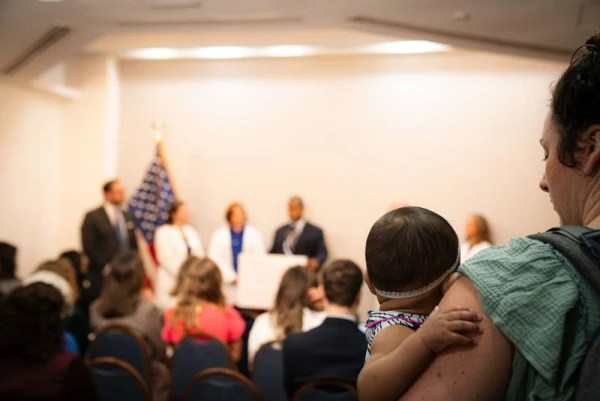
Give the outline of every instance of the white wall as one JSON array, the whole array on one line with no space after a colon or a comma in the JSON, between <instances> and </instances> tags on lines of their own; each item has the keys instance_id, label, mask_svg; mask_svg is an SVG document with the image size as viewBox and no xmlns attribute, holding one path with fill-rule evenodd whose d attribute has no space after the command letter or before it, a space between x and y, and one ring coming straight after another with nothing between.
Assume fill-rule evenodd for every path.
<instances>
[{"instance_id":1,"label":"white wall","mask_svg":"<svg viewBox=\"0 0 600 401\"><path fill-rule=\"evenodd\" d=\"M0 241L7 241L19 246L19 266L17 274L23 276L35 268L38 263L48 258L54 257L59 247L59 238L60 224L59 220L61 177L61 137L64 124L63 117L63 102L52 96L10 85L0 81L0 188L2 188L0 214Z\"/></svg>"},{"instance_id":2,"label":"white wall","mask_svg":"<svg viewBox=\"0 0 600 401\"><path fill-rule=\"evenodd\" d=\"M405 57L356 57L273 60L125 62L121 63L122 113L119 172L131 191L138 185L153 153L153 138L149 128L153 118L165 121L168 127L165 142L166 153L182 197L191 207L194 222L206 243L211 232L222 223L226 204L237 199L247 206L251 222L259 227L270 243L274 229L286 220L286 198L295 193L305 198L310 219L324 228L332 256L352 258L364 266L364 243L370 226L395 201L428 207L448 217L462 236L464 219L471 212L481 212L489 218L497 243L558 224L547 197L536 187L543 168L539 139L549 97L549 88L564 66L555 63L473 53Z\"/></svg>"}]
</instances>

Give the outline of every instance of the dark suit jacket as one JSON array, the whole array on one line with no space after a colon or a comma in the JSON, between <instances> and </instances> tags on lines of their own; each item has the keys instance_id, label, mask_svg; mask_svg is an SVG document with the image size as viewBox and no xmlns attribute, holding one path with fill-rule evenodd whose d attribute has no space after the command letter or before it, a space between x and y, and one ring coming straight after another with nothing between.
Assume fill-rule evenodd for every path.
<instances>
[{"instance_id":1,"label":"dark suit jacket","mask_svg":"<svg viewBox=\"0 0 600 401\"><path fill-rule=\"evenodd\" d=\"M357 323L345 319L335 318L327 318L319 327L304 333L298 333L289 335L284 342L283 348L284 370L284 381L287 395L291 399L294 393L305 384L311 381L324 380L332 380L341 381L356 386L358 376L364 364L367 345L365 334L358 329Z\"/></svg>"},{"instance_id":2,"label":"dark suit jacket","mask_svg":"<svg viewBox=\"0 0 600 401\"><path fill-rule=\"evenodd\" d=\"M301 255L305 255L311 258L315 258L319 260L320 264L323 264L328 255L323 232L320 228L307 222L302 232L296 241L294 252L294 254ZM276 232L273 244L270 253L283 254L283 245L284 241L292 227L288 223L278 229Z\"/></svg>"},{"instance_id":3,"label":"dark suit jacket","mask_svg":"<svg viewBox=\"0 0 600 401\"><path fill-rule=\"evenodd\" d=\"M119 252L119 244L115 229L108 217L103 206L98 208L87 213L85 217L81 230L81 234L83 249L90 261L89 266L90 274L99 277L104 266ZM128 212L123 211L128 233L129 245L130 249L137 250L137 244L135 234L135 225L132 217Z\"/></svg>"}]
</instances>

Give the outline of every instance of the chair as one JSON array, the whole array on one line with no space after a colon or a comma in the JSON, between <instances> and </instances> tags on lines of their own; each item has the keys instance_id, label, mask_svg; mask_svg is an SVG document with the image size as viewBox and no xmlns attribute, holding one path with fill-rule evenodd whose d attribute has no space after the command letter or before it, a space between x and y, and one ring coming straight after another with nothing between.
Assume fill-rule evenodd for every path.
<instances>
[{"instance_id":1,"label":"chair","mask_svg":"<svg viewBox=\"0 0 600 401\"><path fill-rule=\"evenodd\" d=\"M291 401L359 401L357 391L355 387L344 382L336 381L316 381L314 382L309 382L296 391Z\"/></svg>"},{"instance_id":2,"label":"chair","mask_svg":"<svg viewBox=\"0 0 600 401\"><path fill-rule=\"evenodd\" d=\"M127 326L119 324L111 324L106 326L96 334L95 338L90 345L89 357L91 361L105 357L113 357L125 362L134 368L143 377L149 388L151 388L151 355L150 348L147 342L141 334L135 330Z\"/></svg>"},{"instance_id":3,"label":"chair","mask_svg":"<svg viewBox=\"0 0 600 401\"><path fill-rule=\"evenodd\" d=\"M140 374L130 365L125 362L115 358L108 357L98 358L89 363L91 373L100 401L150 401L151 397L148 388Z\"/></svg>"},{"instance_id":4,"label":"chair","mask_svg":"<svg viewBox=\"0 0 600 401\"><path fill-rule=\"evenodd\" d=\"M260 347L255 356L253 367L253 380L264 401L287 401L287 395L284 387L283 364L283 357L282 350L275 348L276 342L269 342Z\"/></svg>"},{"instance_id":5,"label":"chair","mask_svg":"<svg viewBox=\"0 0 600 401\"><path fill-rule=\"evenodd\" d=\"M239 401L262 401L262 397L250 380L234 370L219 368L210 368L194 376L185 389L183 394L182 401L202 401L206 400L215 401L228 401L232 400Z\"/></svg>"},{"instance_id":6,"label":"chair","mask_svg":"<svg viewBox=\"0 0 600 401\"><path fill-rule=\"evenodd\" d=\"M209 338L208 342L200 342L195 339L190 337L186 338L179 343L175 349L171 362L172 380L172 392L176 399L181 399L186 386L194 376L203 371L210 368L219 368L234 369L234 363L227 347L217 339L205 335L200 338Z\"/></svg>"}]
</instances>

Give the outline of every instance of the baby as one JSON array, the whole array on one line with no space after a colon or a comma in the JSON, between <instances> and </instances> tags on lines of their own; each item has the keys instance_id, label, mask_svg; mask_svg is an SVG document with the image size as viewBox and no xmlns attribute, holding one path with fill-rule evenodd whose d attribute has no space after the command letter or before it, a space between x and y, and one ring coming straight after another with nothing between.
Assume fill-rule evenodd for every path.
<instances>
[{"instance_id":1,"label":"baby","mask_svg":"<svg viewBox=\"0 0 600 401\"><path fill-rule=\"evenodd\" d=\"M471 345L476 343L472 336L481 332L479 323L481 317L465 308L458 307L445 311L440 311L437 306L446 290L455 278L455 273L460 261L459 239L451 226L444 218L429 210L417 207L404 207L387 213L374 224L368 236L366 244L367 284L371 292L376 295L380 306L379 311L369 311L366 327L368 346L365 365L358 379L358 388L360 401L375 401L398 400L426 366L435 352L439 352L452 345Z\"/></svg>"}]
</instances>

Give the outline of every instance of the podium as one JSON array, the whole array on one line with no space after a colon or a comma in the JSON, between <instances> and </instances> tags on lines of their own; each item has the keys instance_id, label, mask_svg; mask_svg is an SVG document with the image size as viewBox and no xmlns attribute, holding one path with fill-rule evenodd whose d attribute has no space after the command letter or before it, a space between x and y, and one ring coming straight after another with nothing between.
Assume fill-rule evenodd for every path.
<instances>
[{"instance_id":1,"label":"podium","mask_svg":"<svg viewBox=\"0 0 600 401\"><path fill-rule=\"evenodd\" d=\"M283 274L291 267L298 266L307 266L307 257L299 255L265 254L248 254L240 253L238 261L238 281L236 295L235 305L241 308L252 309L268 310L273 307L276 294Z\"/></svg>"}]
</instances>

